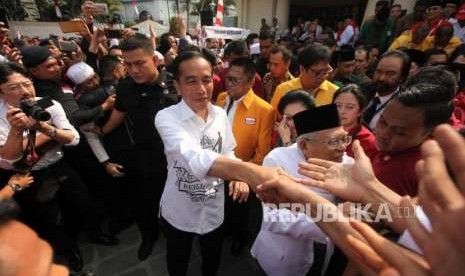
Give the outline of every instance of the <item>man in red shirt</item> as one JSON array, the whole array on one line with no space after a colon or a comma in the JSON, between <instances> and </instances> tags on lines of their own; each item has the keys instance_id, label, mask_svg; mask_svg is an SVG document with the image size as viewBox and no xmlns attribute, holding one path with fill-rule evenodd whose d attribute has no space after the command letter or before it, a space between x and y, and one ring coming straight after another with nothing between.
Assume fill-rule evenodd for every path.
<instances>
[{"instance_id":1,"label":"man in red shirt","mask_svg":"<svg viewBox=\"0 0 465 276\"><path fill-rule=\"evenodd\" d=\"M406 88L402 90L390 101L381 115L375 129L376 137L376 144L379 151L373 160L373 166L376 177L383 183L400 195L417 196L418 179L415 170L415 165L421 158L420 146L430 135L435 126L449 121L452 113L452 102L454 89L452 85L454 81L453 76L447 73L441 73L439 68L434 69L429 70L437 70L438 79L425 79L429 76L429 72L425 73L420 72L413 81L409 81Z\"/></svg>"}]
</instances>

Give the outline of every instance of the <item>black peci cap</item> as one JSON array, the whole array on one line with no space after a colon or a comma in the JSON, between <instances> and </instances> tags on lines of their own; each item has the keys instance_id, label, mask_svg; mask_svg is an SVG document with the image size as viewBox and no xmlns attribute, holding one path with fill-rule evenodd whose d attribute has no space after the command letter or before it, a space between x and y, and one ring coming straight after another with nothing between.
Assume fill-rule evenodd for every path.
<instances>
[{"instance_id":1,"label":"black peci cap","mask_svg":"<svg viewBox=\"0 0 465 276\"><path fill-rule=\"evenodd\" d=\"M21 48L21 54L23 57L22 59L24 66L29 68L34 67L42 63L52 56L47 46L27 46Z\"/></svg>"},{"instance_id":2,"label":"black peci cap","mask_svg":"<svg viewBox=\"0 0 465 276\"><path fill-rule=\"evenodd\" d=\"M341 125L336 104L330 104L308 109L298 113L293 116L294 123L298 136L304 134L327 129L333 128L341 126Z\"/></svg>"}]
</instances>

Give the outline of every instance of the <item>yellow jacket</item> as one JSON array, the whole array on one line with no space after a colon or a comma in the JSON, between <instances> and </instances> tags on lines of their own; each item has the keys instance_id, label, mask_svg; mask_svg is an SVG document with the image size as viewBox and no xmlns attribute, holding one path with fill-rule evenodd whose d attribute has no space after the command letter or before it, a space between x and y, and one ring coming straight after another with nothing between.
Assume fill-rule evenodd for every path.
<instances>
[{"instance_id":1,"label":"yellow jacket","mask_svg":"<svg viewBox=\"0 0 465 276\"><path fill-rule=\"evenodd\" d=\"M315 99L315 105L318 106L329 104L332 102L334 93L339 87L329 81L325 80L318 88L313 95ZM277 109L280 99L286 94L290 91L296 89L301 89L302 85L300 77L298 77L283 83L277 86L274 94L271 100L271 105L277 113Z\"/></svg>"},{"instance_id":2,"label":"yellow jacket","mask_svg":"<svg viewBox=\"0 0 465 276\"><path fill-rule=\"evenodd\" d=\"M412 43L412 32L410 31L406 31L403 33L393 41L388 50L389 51L404 47L410 49L414 49L422 51L424 51L432 47L427 39L428 38L423 39L419 44L416 44Z\"/></svg>"},{"instance_id":3,"label":"yellow jacket","mask_svg":"<svg viewBox=\"0 0 465 276\"><path fill-rule=\"evenodd\" d=\"M274 112L270 104L259 97L257 97L251 88L238 105L234 117L232 127L233 132L237 145L235 149L235 156L244 161L249 161L260 165L266 155L271 150L272 144L272 132L274 120ZM221 107L225 106L228 96L227 92L221 92L217 99L216 104Z\"/></svg>"},{"instance_id":4,"label":"yellow jacket","mask_svg":"<svg viewBox=\"0 0 465 276\"><path fill-rule=\"evenodd\" d=\"M426 37L422 42L418 44L414 44L411 42L412 36L411 31L406 31L397 38L396 38L389 48L389 51L404 47L411 49L417 49L415 50L425 51L434 48L434 44L435 36L430 36ZM453 51L462 43L459 37L453 36L449 41L448 45L443 48L442 49L450 56Z\"/></svg>"},{"instance_id":5,"label":"yellow jacket","mask_svg":"<svg viewBox=\"0 0 465 276\"><path fill-rule=\"evenodd\" d=\"M449 43L443 48L436 47L436 48L444 50L448 55L449 57L452 53L462 42L460 38L456 36L453 36L449 41ZM428 49L433 48L434 48L434 36L429 36L424 40L427 40L428 46L429 46Z\"/></svg>"}]
</instances>

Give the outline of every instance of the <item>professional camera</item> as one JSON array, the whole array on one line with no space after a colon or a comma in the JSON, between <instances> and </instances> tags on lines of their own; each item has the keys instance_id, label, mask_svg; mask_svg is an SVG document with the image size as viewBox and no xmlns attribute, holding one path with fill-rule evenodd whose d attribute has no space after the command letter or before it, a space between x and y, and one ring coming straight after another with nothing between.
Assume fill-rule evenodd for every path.
<instances>
[{"instance_id":1,"label":"professional camera","mask_svg":"<svg viewBox=\"0 0 465 276\"><path fill-rule=\"evenodd\" d=\"M50 113L43 109L47 107L45 107L41 104L40 100L36 102L31 100L26 99L22 99L20 103L20 109L28 116L40 121L48 121L51 117Z\"/></svg>"}]
</instances>

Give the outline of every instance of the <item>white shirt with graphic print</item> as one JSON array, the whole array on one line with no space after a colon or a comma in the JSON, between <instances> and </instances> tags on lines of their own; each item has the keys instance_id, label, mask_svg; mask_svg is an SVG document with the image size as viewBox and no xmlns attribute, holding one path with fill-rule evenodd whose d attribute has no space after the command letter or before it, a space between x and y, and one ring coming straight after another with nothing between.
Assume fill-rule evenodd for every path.
<instances>
[{"instance_id":1,"label":"white shirt with graphic print","mask_svg":"<svg viewBox=\"0 0 465 276\"><path fill-rule=\"evenodd\" d=\"M236 158L233 151L236 145L232 130L225 111L219 107L208 104L208 117L206 122L194 113L190 107L183 101L158 112L155 118L155 125L163 141L168 167L168 175L160 203L160 215L173 226L181 231L203 234L213 231L223 223L224 215L224 189L223 180L206 175L216 159L221 155L232 158Z\"/></svg>"}]
</instances>

